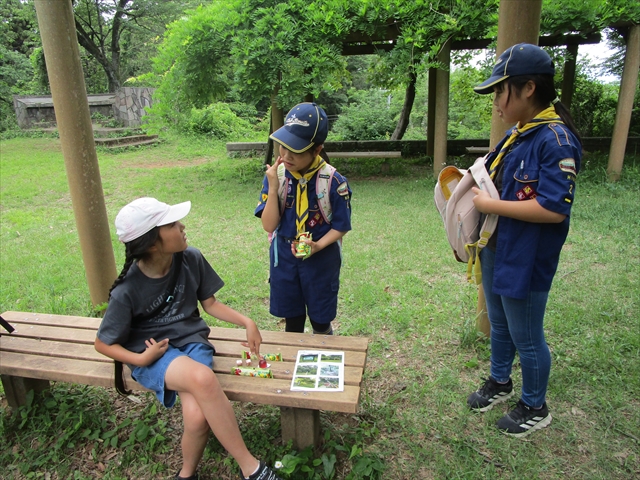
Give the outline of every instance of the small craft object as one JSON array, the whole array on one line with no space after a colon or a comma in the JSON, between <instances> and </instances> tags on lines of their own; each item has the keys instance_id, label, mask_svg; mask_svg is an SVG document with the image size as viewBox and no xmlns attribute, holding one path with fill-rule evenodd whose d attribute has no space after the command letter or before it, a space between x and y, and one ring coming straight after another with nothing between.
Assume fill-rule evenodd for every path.
<instances>
[{"instance_id":1,"label":"small craft object","mask_svg":"<svg viewBox=\"0 0 640 480\"><path fill-rule=\"evenodd\" d=\"M308 232L303 232L298 235L297 239L296 252L295 256L301 258L307 257L311 252L311 246L306 243L305 244L305 240L311 240L312 235Z\"/></svg>"},{"instance_id":2,"label":"small craft object","mask_svg":"<svg viewBox=\"0 0 640 480\"><path fill-rule=\"evenodd\" d=\"M243 367L236 367L231 369L231 374L241 376L246 376L264 378L273 378L273 375L270 369L251 368Z\"/></svg>"},{"instance_id":3,"label":"small craft object","mask_svg":"<svg viewBox=\"0 0 640 480\"><path fill-rule=\"evenodd\" d=\"M269 361L283 361L283 358L281 353L266 353L261 356L266 360Z\"/></svg>"},{"instance_id":4,"label":"small craft object","mask_svg":"<svg viewBox=\"0 0 640 480\"><path fill-rule=\"evenodd\" d=\"M242 353L242 359L247 360L258 360L258 358L256 354L250 352L244 351Z\"/></svg>"},{"instance_id":5,"label":"small craft object","mask_svg":"<svg viewBox=\"0 0 640 480\"><path fill-rule=\"evenodd\" d=\"M259 362L259 368L263 369L268 368L268 366L267 362L263 357Z\"/></svg>"}]
</instances>

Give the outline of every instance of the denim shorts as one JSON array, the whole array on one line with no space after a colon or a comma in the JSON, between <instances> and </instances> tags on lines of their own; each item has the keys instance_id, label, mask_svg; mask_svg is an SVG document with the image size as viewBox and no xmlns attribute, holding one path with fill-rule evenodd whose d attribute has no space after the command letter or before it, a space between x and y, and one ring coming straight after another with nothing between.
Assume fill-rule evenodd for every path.
<instances>
[{"instance_id":1,"label":"denim shorts","mask_svg":"<svg viewBox=\"0 0 640 480\"><path fill-rule=\"evenodd\" d=\"M157 399L167 408L171 408L175 403L177 395L175 391L165 389L165 380L166 372L171 362L177 358L183 356L187 356L195 361L207 366L213 369L213 357L215 350L210 344L197 343L190 343L181 347L174 347L170 345L164 355L150 365L143 367L134 367L132 370L132 376L134 380L144 387L155 392Z\"/></svg>"}]
</instances>

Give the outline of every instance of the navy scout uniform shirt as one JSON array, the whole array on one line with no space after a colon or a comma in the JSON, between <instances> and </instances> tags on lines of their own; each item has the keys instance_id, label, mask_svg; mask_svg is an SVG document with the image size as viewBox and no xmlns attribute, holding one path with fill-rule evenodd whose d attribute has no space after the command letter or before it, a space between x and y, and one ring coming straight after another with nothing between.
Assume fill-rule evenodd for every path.
<instances>
[{"instance_id":1,"label":"navy scout uniform shirt","mask_svg":"<svg viewBox=\"0 0 640 480\"><path fill-rule=\"evenodd\" d=\"M570 211L574 201L576 176L580 168L582 147L577 139L565 125L553 123L529 130L520 135L503 159L501 199L509 201L525 201L535 198L541 206L548 210L568 216L560 223L533 223L499 216L493 287L493 293L514 298L525 298L529 291L549 291L557 268L560 252L568 234ZM509 134L492 151L485 164L488 168Z\"/></svg>"},{"instance_id":2,"label":"navy scout uniform shirt","mask_svg":"<svg viewBox=\"0 0 640 480\"><path fill-rule=\"evenodd\" d=\"M306 224L306 231L312 233L312 240L317 241L332 229L343 232L351 231L351 210L350 201L352 192L345 177L336 171L331 182L329 195L333 214L331 224L326 223L320 209L316 193L317 173L308 183L307 190L309 210L309 214ZM285 177L288 181L285 206L278 229L278 235L288 239L293 239L297 236L296 223L296 210L295 206L297 186L298 182L289 171L285 170ZM267 201L269 188L268 181L265 175L259 202L254 212L255 216L260 217Z\"/></svg>"}]
</instances>

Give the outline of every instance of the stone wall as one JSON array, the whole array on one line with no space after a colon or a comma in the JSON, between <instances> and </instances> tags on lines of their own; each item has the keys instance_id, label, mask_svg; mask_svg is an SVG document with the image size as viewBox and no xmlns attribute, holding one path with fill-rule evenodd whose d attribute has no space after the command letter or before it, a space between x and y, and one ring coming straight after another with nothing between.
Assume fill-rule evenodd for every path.
<instances>
[{"instance_id":1,"label":"stone wall","mask_svg":"<svg viewBox=\"0 0 640 480\"><path fill-rule=\"evenodd\" d=\"M18 125L23 129L52 127L56 127L56 120L52 96L42 95L27 96L17 95L13 97L14 108ZM87 96L90 112L90 114L98 113L106 117L111 117L113 113L114 94L92 94Z\"/></svg>"},{"instance_id":2,"label":"stone wall","mask_svg":"<svg viewBox=\"0 0 640 480\"><path fill-rule=\"evenodd\" d=\"M146 87L123 87L116 92L113 107L113 115L118 120L126 127L137 127L141 125L142 119L146 114L145 107L150 107L152 104L152 94L155 89Z\"/></svg>"},{"instance_id":3,"label":"stone wall","mask_svg":"<svg viewBox=\"0 0 640 480\"><path fill-rule=\"evenodd\" d=\"M126 127L137 127L141 125L143 117L146 113L145 108L152 106L152 94L155 89L144 87L123 87L114 94L93 94L87 96L91 115L97 113L109 118L114 118ZM56 121L52 97L44 95L40 96L19 96L13 98L14 108L18 125L24 129L41 127L51 127L56 125Z\"/></svg>"}]
</instances>

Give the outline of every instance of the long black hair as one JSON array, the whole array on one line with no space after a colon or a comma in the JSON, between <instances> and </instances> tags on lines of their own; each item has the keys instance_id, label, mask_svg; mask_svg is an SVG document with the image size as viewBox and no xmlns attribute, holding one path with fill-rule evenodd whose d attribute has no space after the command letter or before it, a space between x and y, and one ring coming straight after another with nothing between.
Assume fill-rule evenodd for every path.
<instances>
[{"instance_id":1,"label":"long black hair","mask_svg":"<svg viewBox=\"0 0 640 480\"><path fill-rule=\"evenodd\" d=\"M119 275L114 282L109 291L109 300L111 297L111 293L116 286L123 282L126 275L135 260L146 259L149 255L149 249L159 240L159 227L156 227L140 237L125 243L125 263ZM118 393L125 396L131 394L131 391L126 389L126 386L123 373L123 363L114 359L115 371L115 387Z\"/></svg>"},{"instance_id":2,"label":"long black hair","mask_svg":"<svg viewBox=\"0 0 640 480\"><path fill-rule=\"evenodd\" d=\"M553 77L552 75L520 75L508 78L496 86L499 91L505 88L509 89L510 94L514 92L519 96L527 82L532 81L536 86L533 96L533 99L537 107L544 109L550 106L554 106L556 112L563 122L581 143L581 138L568 109L559 101L555 88Z\"/></svg>"}]
</instances>

